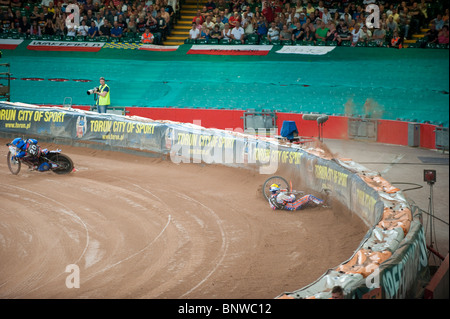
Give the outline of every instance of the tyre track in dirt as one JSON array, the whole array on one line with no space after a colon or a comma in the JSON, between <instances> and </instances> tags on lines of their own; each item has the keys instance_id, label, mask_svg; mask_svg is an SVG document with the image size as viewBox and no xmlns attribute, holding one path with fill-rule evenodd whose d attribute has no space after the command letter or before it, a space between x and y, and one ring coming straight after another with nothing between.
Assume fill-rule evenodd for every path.
<instances>
[{"instance_id":1,"label":"tyre track in dirt","mask_svg":"<svg viewBox=\"0 0 450 319\"><path fill-rule=\"evenodd\" d=\"M106 151L42 143L49 149L59 147L74 160L77 171L63 176L48 172L28 172L24 167L17 177L9 173L6 163L7 147L0 149L0 260L6 260L0 264L0 297L6 298L272 298L284 291L291 291L302 287L315 280L328 269L349 258L368 229L357 217L342 210L313 209L292 213L271 210L258 191L268 176L247 170L213 165L189 164L175 164L165 160ZM67 265L76 263L80 269L80 288L68 289L65 284ZM321 247L323 254L316 250Z\"/></svg>"}]
</instances>

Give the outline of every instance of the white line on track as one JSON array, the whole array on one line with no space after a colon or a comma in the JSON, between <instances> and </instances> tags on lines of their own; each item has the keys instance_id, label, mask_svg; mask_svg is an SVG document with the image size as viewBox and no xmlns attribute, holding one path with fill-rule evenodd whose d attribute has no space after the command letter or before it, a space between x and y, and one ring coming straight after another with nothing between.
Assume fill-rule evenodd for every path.
<instances>
[{"instance_id":1,"label":"white line on track","mask_svg":"<svg viewBox=\"0 0 450 319\"><path fill-rule=\"evenodd\" d=\"M60 202L44 195L15 185L0 185L8 188L12 187L25 192L28 192L37 196L39 196L47 200L55 203L61 206L65 209L61 213L65 214L77 220L84 227L86 235L86 244L81 254L78 259L71 264L76 264L82 259L86 252L90 242L89 235L89 231L87 226L83 220L72 210ZM60 276L65 273L65 270L52 279L43 284L28 291L27 294L39 289Z\"/></svg>"}]
</instances>

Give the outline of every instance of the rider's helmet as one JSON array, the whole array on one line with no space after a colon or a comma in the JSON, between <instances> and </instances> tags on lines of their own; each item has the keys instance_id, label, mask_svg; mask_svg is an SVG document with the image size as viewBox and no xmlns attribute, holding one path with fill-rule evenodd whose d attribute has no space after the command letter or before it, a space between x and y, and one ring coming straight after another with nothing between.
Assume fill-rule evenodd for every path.
<instances>
[{"instance_id":1,"label":"rider's helmet","mask_svg":"<svg viewBox=\"0 0 450 319\"><path fill-rule=\"evenodd\" d=\"M20 149L24 149L24 146L26 146L26 143L22 138L18 137L13 140L11 144L12 144L18 148Z\"/></svg>"},{"instance_id":2,"label":"rider's helmet","mask_svg":"<svg viewBox=\"0 0 450 319\"><path fill-rule=\"evenodd\" d=\"M279 185L275 184L273 184L270 186L270 190L272 193L276 193L276 192L280 191L280 189Z\"/></svg>"}]
</instances>

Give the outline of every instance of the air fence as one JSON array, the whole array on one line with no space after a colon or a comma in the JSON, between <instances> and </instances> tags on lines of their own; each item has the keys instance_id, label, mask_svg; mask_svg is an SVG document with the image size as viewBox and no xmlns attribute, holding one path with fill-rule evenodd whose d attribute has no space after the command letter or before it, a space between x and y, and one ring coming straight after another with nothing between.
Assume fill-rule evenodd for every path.
<instances>
[{"instance_id":1,"label":"air fence","mask_svg":"<svg viewBox=\"0 0 450 319\"><path fill-rule=\"evenodd\" d=\"M154 121L146 118L97 113L68 108L46 107L17 103L1 102L0 107L0 132L3 137L25 136L38 138L43 141L92 147L120 151L145 153L155 156L169 157L174 162L220 164L259 170L263 174L273 175L278 172L289 172L289 179L301 180L303 186L317 192L326 187L332 190L333 200L337 200L362 219L369 229L352 256L341 264L328 270L314 282L293 292L274 292L274 298L292 299L309 298L330 298L333 286L342 286L347 298L420 298L430 277L427 258L425 237L421 212L411 199L406 199L400 190L394 187L378 173L370 170L350 160L332 158L323 149L282 142L275 138L263 137L232 130L205 129L199 125L166 121Z\"/></svg>"}]
</instances>

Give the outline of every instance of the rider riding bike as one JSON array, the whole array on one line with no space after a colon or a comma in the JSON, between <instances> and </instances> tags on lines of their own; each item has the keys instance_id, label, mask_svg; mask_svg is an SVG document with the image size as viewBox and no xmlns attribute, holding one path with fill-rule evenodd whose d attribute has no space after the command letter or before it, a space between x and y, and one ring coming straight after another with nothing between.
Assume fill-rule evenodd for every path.
<instances>
[{"instance_id":1,"label":"rider riding bike","mask_svg":"<svg viewBox=\"0 0 450 319\"><path fill-rule=\"evenodd\" d=\"M269 187L272 194L269 199L269 204L273 210L289 210L291 211L303 209L313 203L317 205L322 205L323 207L327 207L324 201L310 194L303 196L297 200L295 194L287 194L287 192L283 192L280 190L280 186L276 184L273 184Z\"/></svg>"},{"instance_id":2,"label":"rider riding bike","mask_svg":"<svg viewBox=\"0 0 450 319\"><path fill-rule=\"evenodd\" d=\"M36 169L40 171L45 171L49 170L50 166L49 162L44 162L40 163L40 159L41 155L44 155L48 153L47 149L41 149L38 145L38 140L29 138L25 140L19 137L14 139L11 143L12 145L16 146L17 150L16 154L12 155L17 158L21 158L30 162L35 163L35 165L31 168L34 170Z\"/></svg>"}]
</instances>

